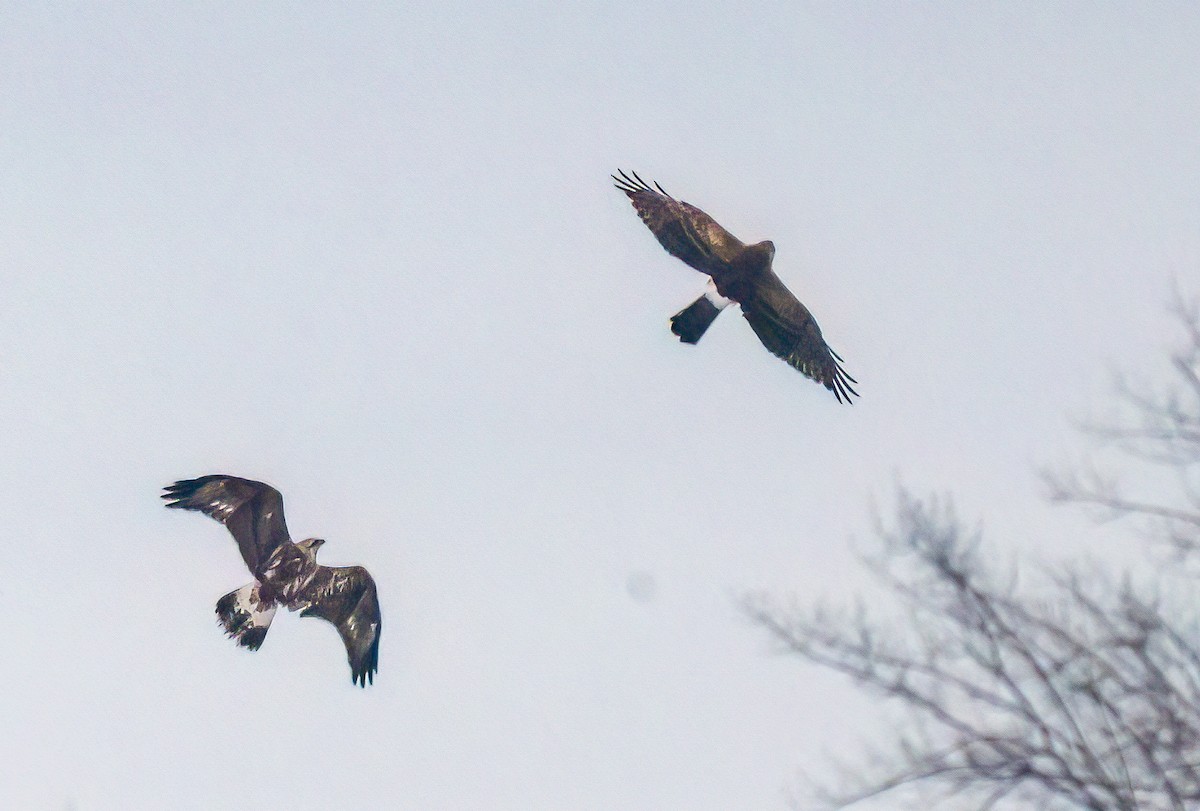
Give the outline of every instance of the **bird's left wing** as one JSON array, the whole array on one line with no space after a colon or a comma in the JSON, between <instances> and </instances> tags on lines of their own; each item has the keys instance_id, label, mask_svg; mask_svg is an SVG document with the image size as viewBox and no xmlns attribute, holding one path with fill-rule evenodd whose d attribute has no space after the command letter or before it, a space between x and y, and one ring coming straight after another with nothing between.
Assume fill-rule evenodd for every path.
<instances>
[{"instance_id":1,"label":"bird's left wing","mask_svg":"<svg viewBox=\"0 0 1200 811\"><path fill-rule=\"evenodd\" d=\"M374 580L366 569L358 566L342 567L318 566L317 574L300 596L307 604L300 613L302 617L313 616L325 619L336 627L344 643L352 673L352 681L365 688L368 682L373 683L373 677L378 668L378 656L381 627L381 614Z\"/></svg>"},{"instance_id":2,"label":"bird's left wing","mask_svg":"<svg viewBox=\"0 0 1200 811\"><path fill-rule=\"evenodd\" d=\"M839 402L852 403L851 395L859 396L850 384L858 382L845 372L841 365L841 358L826 343L815 319L808 310L787 288L772 271L767 270L754 286L753 295L740 303L743 315L766 348L808 377L833 392Z\"/></svg>"}]
</instances>

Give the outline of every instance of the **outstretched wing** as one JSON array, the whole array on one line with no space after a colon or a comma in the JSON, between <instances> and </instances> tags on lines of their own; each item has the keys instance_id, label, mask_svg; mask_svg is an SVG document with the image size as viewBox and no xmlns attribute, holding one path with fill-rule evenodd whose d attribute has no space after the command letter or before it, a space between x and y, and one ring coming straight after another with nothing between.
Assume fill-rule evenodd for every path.
<instances>
[{"instance_id":1,"label":"outstretched wing","mask_svg":"<svg viewBox=\"0 0 1200 811\"><path fill-rule=\"evenodd\" d=\"M841 359L825 342L818 324L806 307L793 295L772 271L767 270L753 287L753 295L741 302L743 315L766 348L808 377L832 391L839 402L852 403L851 396L859 396L850 384L858 382L845 372L841 365Z\"/></svg>"},{"instance_id":2,"label":"outstretched wing","mask_svg":"<svg viewBox=\"0 0 1200 811\"><path fill-rule=\"evenodd\" d=\"M673 198L657 184L652 188L633 171L632 178L619 169L619 176L613 175L616 187L627 195L643 221L666 250L695 269L712 276L720 276L729 266L734 257L744 249L745 245L699 208Z\"/></svg>"},{"instance_id":3,"label":"outstretched wing","mask_svg":"<svg viewBox=\"0 0 1200 811\"><path fill-rule=\"evenodd\" d=\"M378 668L378 656L381 627L381 615L374 580L366 569L358 566L344 567L332 567L318 566L317 574L300 597L308 603L301 613L301 617L315 616L326 620L335 625L344 643L352 673L352 681L365 688L368 682L373 683L373 677Z\"/></svg>"},{"instance_id":4,"label":"outstretched wing","mask_svg":"<svg viewBox=\"0 0 1200 811\"><path fill-rule=\"evenodd\" d=\"M255 577L261 579L265 565L275 551L290 540L285 521L281 494L271 486L260 482L222 475L210 475L191 480L181 480L165 488L161 498L168 500L166 507L199 511L224 524L236 540L246 565Z\"/></svg>"}]
</instances>

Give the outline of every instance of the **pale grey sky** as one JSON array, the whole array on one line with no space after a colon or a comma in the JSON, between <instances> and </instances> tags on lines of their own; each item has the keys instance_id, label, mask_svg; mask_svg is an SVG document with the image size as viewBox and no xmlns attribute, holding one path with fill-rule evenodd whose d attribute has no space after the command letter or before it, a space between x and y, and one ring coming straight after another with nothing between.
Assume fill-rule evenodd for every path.
<instances>
[{"instance_id":1,"label":"pale grey sky","mask_svg":"<svg viewBox=\"0 0 1200 811\"><path fill-rule=\"evenodd\" d=\"M1042 504L1033 471L1072 448L1070 418L1103 405L1109 365L1155 375L1174 332L1163 311L1172 278L1195 291L1200 249L1200 10L1194 4L1040 3L441 3L423 10L387 4L5 4L0 11L0 422L0 524L5 531L0 670L0 805L17 808L155 808L672 809L783 808L796 771L873 739L874 708L835 678L774 654L733 605L744 589L844 598L863 584L848 546L870 536L870 499L886 500L897 475L914 488L950 491L997 545L1069 545L1082 524ZM323 563L367 565L378 581L386 624L376 685L354 690L337 635L326 624L279 616L261 652L239 651L215 626L214 600L249 579L225 530L205 517L161 509L162 485L214 471L261 479L281 488L294 534L327 538ZM733 309L693 348L676 342L666 318L702 290L704 278L664 253L607 177L620 166L705 209L743 240L774 239L777 271L814 312L863 396L851 409L765 352Z\"/></svg>"}]
</instances>

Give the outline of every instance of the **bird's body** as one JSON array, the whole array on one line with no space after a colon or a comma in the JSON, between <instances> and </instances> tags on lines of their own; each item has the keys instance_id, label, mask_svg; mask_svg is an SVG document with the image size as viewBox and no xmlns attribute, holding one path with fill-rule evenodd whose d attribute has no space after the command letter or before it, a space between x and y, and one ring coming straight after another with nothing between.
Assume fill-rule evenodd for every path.
<instances>
[{"instance_id":1,"label":"bird's body","mask_svg":"<svg viewBox=\"0 0 1200 811\"><path fill-rule=\"evenodd\" d=\"M640 217L667 251L710 278L710 290L671 318L671 329L683 342L695 344L729 301L738 303L746 320L768 350L831 391L840 402L851 402L851 395L858 396L850 384L857 382L842 369L839 356L826 344L814 317L773 272L774 243L767 241L745 245L700 209L670 196L657 184L652 188L633 172L631 177L622 172L613 177L618 188L628 196Z\"/></svg>"},{"instance_id":2,"label":"bird's body","mask_svg":"<svg viewBox=\"0 0 1200 811\"><path fill-rule=\"evenodd\" d=\"M353 681L365 687L377 671L381 617L374 579L363 567L326 567L316 562L316 551L325 541L313 538L293 543L287 531L280 492L263 483L220 474L170 484L162 495L167 507L199 511L226 525L236 542L255 581L223 596L217 603L217 615L226 632L241 645L255 651L261 646L278 605L332 622L337 628L347 651Z\"/></svg>"}]
</instances>

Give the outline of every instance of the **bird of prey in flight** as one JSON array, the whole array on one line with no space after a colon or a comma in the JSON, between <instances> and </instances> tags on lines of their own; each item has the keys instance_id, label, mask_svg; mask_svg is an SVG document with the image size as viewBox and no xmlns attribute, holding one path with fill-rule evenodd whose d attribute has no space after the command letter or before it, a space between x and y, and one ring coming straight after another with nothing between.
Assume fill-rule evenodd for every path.
<instances>
[{"instance_id":1,"label":"bird of prey in flight","mask_svg":"<svg viewBox=\"0 0 1200 811\"><path fill-rule=\"evenodd\" d=\"M858 393L850 386L857 383L841 366L842 359L826 343L815 319L772 270L775 247L770 240L746 246L699 208L671 197L657 182L653 188L633 172L631 177L620 170L612 176L617 188L627 195L641 218L667 252L711 278L704 294L670 319L672 332L685 343L696 344L720 311L731 302L738 303L751 328L769 351L829 390L842 402L850 403Z\"/></svg>"},{"instance_id":2,"label":"bird of prey in flight","mask_svg":"<svg viewBox=\"0 0 1200 811\"><path fill-rule=\"evenodd\" d=\"M313 616L327 620L337 628L346 649L353 682L364 688L377 671L381 618L375 583L368 571L360 566L326 567L315 562L316 551L325 541L312 537L294 544L286 527L281 493L265 483L223 475L210 475L195 479L178 481L165 488L161 497L167 501L165 507L199 511L224 524L232 534L255 581L225 595L217 602L216 613L226 632L240 645L256 651L262 644L278 605L300 612L302 617Z\"/></svg>"}]
</instances>

